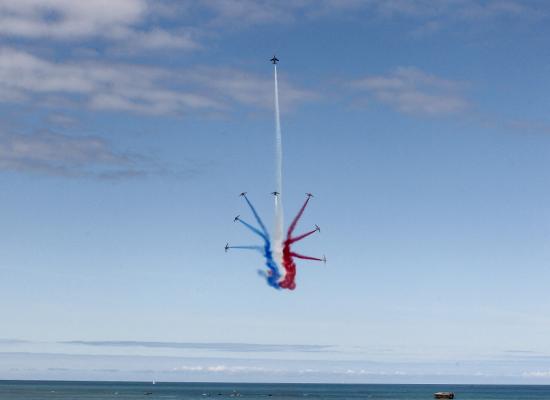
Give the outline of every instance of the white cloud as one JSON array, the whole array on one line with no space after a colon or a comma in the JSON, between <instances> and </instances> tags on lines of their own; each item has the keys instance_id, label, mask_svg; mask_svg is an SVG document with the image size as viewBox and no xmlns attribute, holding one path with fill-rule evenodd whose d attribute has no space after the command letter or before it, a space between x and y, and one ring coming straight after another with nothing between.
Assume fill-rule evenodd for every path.
<instances>
[{"instance_id":1,"label":"white cloud","mask_svg":"<svg viewBox=\"0 0 550 400\"><path fill-rule=\"evenodd\" d=\"M19 99L31 100L35 95L72 95L75 102L80 101L95 109L122 110L153 114L173 113L196 108L220 108L219 104L215 101L199 94L173 90L160 82L169 77L166 71L159 69L121 64L107 64L91 62L69 63L54 63L24 52L9 48L1 48L0 53L0 87L2 92L10 94L15 101Z\"/></svg>"},{"instance_id":2,"label":"white cloud","mask_svg":"<svg viewBox=\"0 0 550 400\"><path fill-rule=\"evenodd\" d=\"M183 365L185 366L181 366L173 368L172 370L176 372L180 371L185 372L199 372L204 370L204 367L202 366L189 366Z\"/></svg>"},{"instance_id":3,"label":"white cloud","mask_svg":"<svg viewBox=\"0 0 550 400\"><path fill-rule=\"evenodd\" d=\"M261 77L236 70L201 68L184 71L175 71L163 68L147 67L132 64L91 62L85 61L78 62L56 63L16 49L5 47L0 49L0 101L9 102L26 102L45 100L51 104L50 98L55 96L57 103L63 100L74 105L83 105L91 109L125 111L155 115L166 114L178 114L194 111L219 111L230 108L233 103L256 107L272 107L272 91L271 82L268 76ZM283 103L289 105L314 98L312 93L294 87L283 81L281 84L284 94L282 98Z\"/></svg>"},{"instance_id":4,"label":"white cloud","mask_svg":"<svg viewBox=\"0 0 550 400\"><path fill-rule=\"evenodd\" d=\"M550 378L550 370L546 371L535 371L523 372L522 375L523 377L530 378Z\"/></svg>"},{"instance_id":5,"label":"white cloud","mask_svg":"<svg viewBox=\"0 0 550 400\"><path fill-rule=\"evenodd\" d=\"M64 0L0 0L0 36L17 37L32 39L51 39L67 41L73 41L94 38L101 38L125 44L132 48L138 47L145 48L175 48L192 50L199 47L189 33L172 32L156 27L149 29L140 28L151 14L149 4L146 0L88 0L84 1Z\"/></svg>"},{"instance_id":6,"label":"white cloud","mask_svg":"<svg viewBox=\"0 0 550 400\"><path fill-rule=\"evenodd\" d=\"M211 10L214 14L213 23L225 23L229 21L239 21L244 24L255 24L273 22L288 22L294 19L296 11L300 9L302 5L300 1L294 2L283 1L279 2L248 0L205 0L200 6Z\"/></svg>"},{"instance_id":7,"label":"white cloud","mask_svg":"<svg viewBox=\"0 0 550 400\"><path fill-rule=\"evenodd\" d=\"M129 156L115 153L106 141L100 138L91 136L73 137L49 131L42 131L29 134L17 134L6 132L0 132L0 170L24 172L39 172L52 175L73 176L80 176L92 173L90 169L97 166L108 169L101 173L113 172L129 174L139 172L133 168L133 162Z\"/></svg>"},{"instance_id":8,"label":"white cloud","mask_svg":"<svg viewBox=\"0 0 550 400\"><path fill-rule=\"evenodd\" d=\"M65 344L104 347L134 347L157 348L182 349L194 349L215 351L236 352L315 352L334 351L333 346L327 345L303 344L271 344L245 343L241 342L237 343L225 342L170 342L148 341L87 341L78 340L72 341L59 342Z\"/></svg>"},{"instance_id":9,"label":"white cloud","mask_svg":"<svg viewBox=\"0 0 550 400\"><path fill-rule=\"evenodd\" d=\"M273 85L271 74L262 77L246 72L228 68L199 68L187 74L184 78L208 88L210 93L215 94L217 98L226 98L232 102L236 102L244 105L267 108L272 108L273 104ZM286 81L280 79L279 86L282 107L288 108L298 103L313 100L317 98L316 94L307 90L297 88L291 85Z\"/></svg>"},{"instance_id":10,"label":"white cloud","mask_svg":"<svg viewBox=\"0 0 550 400\"><path fill-rule=\"evenodd\" d=\"M461 32L467 32L469 28L482 28L492 26L489 22L506 21L509 27L511 23L530 23L543 20L549 16L543 2L524 2L517 0L452 0L438 1L436 5L430 0L376 0L371 2L374 14L387 18L403 18L416 24L410 33L415 37L420 38L447 29L454 33Z\"/></svg>"},{"instance_id":11,"label":"white cloud","mask_svg":"<svg viewBox=\"0 0 550 400\"><path fill-rule=\"evenodd\" d=\"M198 365L190 365L192 366L185 365L176 367L171 370L174 372L196 372L219 373L226 373L230 374L241 373L255 373L276 372L276 370L267 369L263 367L249 366L231 366L221 364L217 365L212 365L208 366Z\"/></svg>"},{"instance_id":12,"label":"white cloud","mask_svg":"<svg viewBox=\"0 0 550 400\"><path fill-rule=\"evenodd\" d=\"M435 6L432 0L309 0L287 1L251 0L206 0L200 3L200 8L210 11L213 15L211 21L220 24L230 25L232 21L238 21L240 27L257 24L274 23L288 23L310 18L330 18L343 15L350 16L396 18L401 17L423 20L448 21L469 21L507 17L523 18L528 17L540 17L545 15L536 4L529 4L515 0L494 0L490 1L468 0L453 0L439 1Z\"/></svg>"},{"instance_id":13,"label":"white cloud","mask_svg":"<svg viewBox=\"0 0 550 400\"><path fill-rule=\"evenodd\" d=\"M439 1L435 6L433 1L429 0L373 0L360 2L363 6L372 7L378 14L390 17L401 16L423 18L457 20L465 20L498 18L504 16L520 17L541 15L539 7L532 3L530 4L516 0L491 0L487 1L473 0L451 0Z\"/></svg>"},{"instance_id":14,"label":"white cloud","mask_svg":"<svg viewBox=\"0 0 550 400\"><path fill-rule=\"evenodd\" d=\"M131 43L127 44L128 47L135 46L138 48L152 49L161 48L169 48L186 49L190 50L199 48L200 46L193 38L190 33L186 32L179 33L173 33L157 28L156 28L146 32L136 32L132 34Z\"/></svg>"},{"instance_id":15,"label":"white cloud","mask_svg":"<svg viewBox=\"0 0 550 400\"><path fill-rule=\"evenodd\" d=\"M53 38L70 39L98 35L112 37L118 37L125 34L125 30L140 20L146 11L146 2L142 0L89 0L85 1L61 0L0 0L0 33L7 35L36 38L45 36Z\"/></svg>"},{"instance_id":16,"label":"white cloud","mask_svg":"<svg viewBox=\"0 0 550 400\"><path fill-rule=\"evenodd\" d=\"M289 1L251 0L205 0L200 2L143 0L88 0L84 1L64 0L0 0L0 36L33 39L47 39L71 42L99 37L132 48L152 49L159 48L173 48L192 50L201 47L193 35L198 32L209 35L219 29L235 29L261 24L284 24L316 18L332 18L339 16L366 18L373 17L393 18L397 17L416 18L421 25L420 29L425 33L435 28L439 29L451 22L470 22L507 17L523 20L527 18L540 18L547 15L543 7L514 0L479 1L475 0L455 0L439 1L436 7L430 0L299 0ZM170 28L162 28L164 20L171 20ZM421 28L425 24L429 24L430 29Z\"/></svg>"},{"instance_id":17,"label":"white cloud","mask_svg":"<svg viewBox=\"0 0 550 400\"><path fill-rule=\"evenodd\" d=\"M484 2L474 1L461 1L456 9L457 16L468 19L485 19L505 16L522 17L535 17L544 15L537 7L525 2L510 0L495 0L493 1Z\"/></svg>"},{"instance_id":18,"label":"white cloud","mask_svg":"<svg viewBox=\"0 0 550 400\"><path fill-rule=\"evenodd\" d=\"M355 376L403 376L408 374L404 372L399 370L390 371L380 370L374 371L362 369L348 369L344 371L332 371L335 373L343 373L344 375Z\"/></svg>"},{"instance_id":19,"label":"white cloud","mask_svg":"<svg viewBox=\"0 0 550 400\"><path fill-rule=\"evenodd\" d=\"M386 104L402 113L434 116L451 114L465 110L468 106L468 102L460 93L460 83L441 78L412 67L400 67L386 75L370 76L354 81L349 85L354 89L368 93L380 102Z\"/></svg>"},{"instance_id":20,"label":"white cloud","mask_svg":"<svg viewBox=\"0 0 550 400\"><path fill-rule=\"evenodd\" d=\"M119 151L107 140L101 137L92 135L71 135L45 129L36 129L29 132L20 132L9 126L0 127L0 172L6 172L27 173L72 178L90 178L110 181L156 175L177 175L181 177L190 177L196 174L197 170L191 166L187 166L185 170L171 170L154 160L141 154ZM31 342L15 341L12 343L33 343ZM63 119L62 125L66 124Z\"/></svg>"}]
</instances>

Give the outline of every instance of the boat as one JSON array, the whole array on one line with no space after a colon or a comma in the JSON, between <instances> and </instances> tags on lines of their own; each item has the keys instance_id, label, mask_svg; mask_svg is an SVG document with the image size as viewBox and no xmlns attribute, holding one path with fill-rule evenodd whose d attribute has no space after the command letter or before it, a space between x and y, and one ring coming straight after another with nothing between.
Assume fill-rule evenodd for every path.
<instances>
[{"instance_id":1,"label":"boat","mask_svg":"<svg viewBox=\"0 0 550 400\"><path fill-rule=\"evenodd\" d=\"M437 399L454 399L454 393L452 392L437 392L435 393L434 394L434 398Z\"/></svg>"}]
</instances>

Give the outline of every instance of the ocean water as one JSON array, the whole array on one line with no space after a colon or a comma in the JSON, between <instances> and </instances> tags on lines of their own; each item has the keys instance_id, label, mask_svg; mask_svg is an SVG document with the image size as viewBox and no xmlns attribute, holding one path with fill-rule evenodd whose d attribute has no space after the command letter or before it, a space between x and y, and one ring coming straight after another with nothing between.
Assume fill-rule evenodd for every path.
<instances>
[{"instance_id":1,"label":"ocean water","mask_svg":"<svg viewBox=\"0 0 550 400\"><path fill-rule=\"evenodd\" d=\"M156 383L96 382L10 381L0 381L0 400L57 400L144 399L151 400L155 399L224 400L273 400L277 399L294 400L325 400L394 399L431 399L436 391L454 391L456 400L495 400L529 400L550 399L550 386L462 385L378 385L372 384L356 385L294 384L188 383Z\"/></svg>"}]
</instances>

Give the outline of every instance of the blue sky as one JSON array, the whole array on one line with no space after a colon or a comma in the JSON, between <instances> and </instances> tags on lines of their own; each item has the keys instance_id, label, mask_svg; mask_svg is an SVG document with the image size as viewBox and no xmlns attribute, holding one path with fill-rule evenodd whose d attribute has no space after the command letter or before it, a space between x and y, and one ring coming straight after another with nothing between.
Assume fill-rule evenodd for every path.
<instances>
[{"instance_id":1,"label":"blue sky","mask_svg":"<svg viewBox=\"0 0 550 400\"><path fill-rule=\"evenodd\" d=\"M201 2L132 0L75 2L67 0L0 1L0 180L4 189L0 196L0 301L3 321L0 330L0 378L352 382L489 382L550 383L549 301L550 259L550 123L548 115L550 8L544 1L398 1L323 0L281 1L214 0ZM274 188L274 134L272 68L268 61L274 52L281 60L279 72L284 150L285 212L288 221L309 191L316 194L303 220L304 229L320 224L323 233L298 246L304 254L327 255L327 265L299 262L296 292L275 292L255 274L263 261L255 254L222 251L225 243L249 243L251 235L230 221L247 210L237 195L245 189L269 223L273 218L271 192Z\"/></svg>"}]
</instances>

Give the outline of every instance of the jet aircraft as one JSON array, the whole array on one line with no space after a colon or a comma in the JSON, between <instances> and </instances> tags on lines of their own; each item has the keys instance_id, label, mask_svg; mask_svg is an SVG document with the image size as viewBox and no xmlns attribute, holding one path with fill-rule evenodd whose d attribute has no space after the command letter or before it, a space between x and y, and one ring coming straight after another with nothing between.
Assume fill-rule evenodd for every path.
<instances>
[{"instance_id":1,"label":"jet aircraft","mask_svg":"<svg viewBox=\"0 0 550 400\"><path fill-rule=\"evenodd\" d=\"M269 60L273 63L272 64L276 65L279 61L279 59L277 59L275 55L274 55L272 59Z\"/></svg>"}]
</instances>

